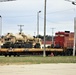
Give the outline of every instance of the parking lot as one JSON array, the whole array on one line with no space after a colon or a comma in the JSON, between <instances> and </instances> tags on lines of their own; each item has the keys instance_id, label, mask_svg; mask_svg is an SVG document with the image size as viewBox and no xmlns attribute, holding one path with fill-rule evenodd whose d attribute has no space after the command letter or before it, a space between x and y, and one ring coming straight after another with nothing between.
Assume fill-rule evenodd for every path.
<instances>
[{"instance_id":1,"label":"parking lot","mask_svg":"<svg viewBox=\"0 0 76 75\"><path fill-rule=\"evenodd\" d=\"M76 73L76 64L63 64L59 63L61 64L33 64L19 65L0 65L0 75L75 75Z\"/></svg>"}]
</instances>

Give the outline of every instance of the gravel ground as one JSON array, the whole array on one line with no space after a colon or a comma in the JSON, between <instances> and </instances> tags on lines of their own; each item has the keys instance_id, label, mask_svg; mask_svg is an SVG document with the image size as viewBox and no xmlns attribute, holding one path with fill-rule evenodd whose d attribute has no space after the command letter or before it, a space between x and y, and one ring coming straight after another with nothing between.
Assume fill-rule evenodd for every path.
<instances>
[{"instance_id":1,"label":"gravel ground","mask_svg":"<svg viewBox=\"0 0 76 75\"><path fill-rule=\"evenodd\" d=\"M76 64L71 64L73 63L67 64L69 63L65 64L61 64L63 63L59 64L61 63L57 64L34 64L20 65L0 65L0 75L76 75Z\"/></svg>"}]
</instances>

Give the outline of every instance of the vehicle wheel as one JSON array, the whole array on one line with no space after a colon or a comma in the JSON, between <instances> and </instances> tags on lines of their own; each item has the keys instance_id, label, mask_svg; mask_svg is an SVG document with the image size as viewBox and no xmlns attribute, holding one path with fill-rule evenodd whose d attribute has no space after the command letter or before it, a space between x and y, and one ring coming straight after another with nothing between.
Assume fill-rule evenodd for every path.
<instances>
[{"instance_id":1,"label":"vehicle wheel","mask_svg":"<svg viewBox=\"0 0 76 75\"><path fill-rule=\"evenodd\" d=\"M7 55L4 56L7 57Z\"/></svg>"},{"instance_id":2,"label":"vehicle wheel","mask_svg":"<svg viewBox=\"0 0 76 75\"><path fill-rule=\"evenodd\" d=\"M11 55L8 56L11 57Z\"/></svg>"}]
</instances>

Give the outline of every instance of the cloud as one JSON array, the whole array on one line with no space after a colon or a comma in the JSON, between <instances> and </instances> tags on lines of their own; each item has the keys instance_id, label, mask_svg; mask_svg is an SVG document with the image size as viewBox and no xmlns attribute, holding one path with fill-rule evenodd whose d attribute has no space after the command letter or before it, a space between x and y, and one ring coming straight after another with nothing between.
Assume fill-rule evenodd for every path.
<instances>
[{"instance_id":1,"label":"cloud","mask_svg":"<svg viewBox=\"0 0 76 75\"><path fill-rule=\"evenodd\" d=\"M19 0L15 1L9 2L4 2L0 3L0 13L2 16L3 33L7 32L17 32L18 30L17 24L18 25L20 24L25 25L23 29L24 31L25 32L31 34L35 34L33 33L37 31L37 13L40 9L41 11L40 15L39 13L40 21L39 19L40 24L39 22L40 28L40 34L44 34L44 0ZM47 23L47 34L51 34L51 29L49 28L54 27L56 28L55 31L62 30L68 30L73 31L73 18L75 17L75 13L76 13L74 10L75 6L71 4L72 3L64 0L47 0L47 21L46 19ZM68 26L68 28L65 27ZM8 29L9 27L9 31ZM13 30L14 28L14 31Z\"/></svg>"}]
</instances>

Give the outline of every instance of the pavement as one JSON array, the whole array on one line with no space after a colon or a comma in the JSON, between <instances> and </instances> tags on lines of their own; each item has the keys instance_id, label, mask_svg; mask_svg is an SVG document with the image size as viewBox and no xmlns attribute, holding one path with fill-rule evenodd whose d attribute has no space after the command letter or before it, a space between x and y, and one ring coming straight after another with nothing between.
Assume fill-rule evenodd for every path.
<instances>
[{"instance_id":1,"label":"pavement","mask_svg":"<svg viewBox=\"0 0 76 75\"><path fill-rule=\"evenodd\" d=\"M32 64L18 65L0 65L0 75L76 75L76 62L75 64L71 63L60 63L58 64Z\"/></svg>"}]
</instances>

